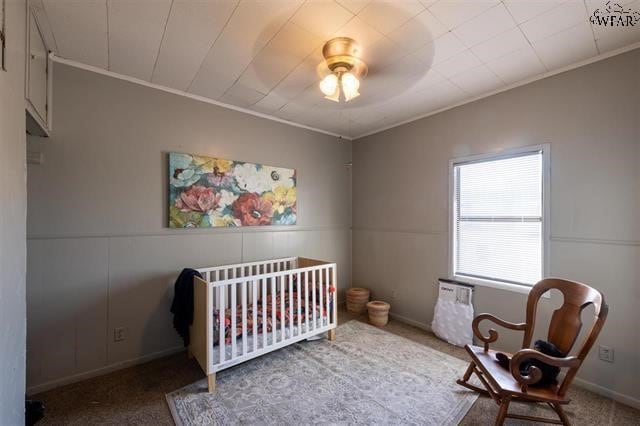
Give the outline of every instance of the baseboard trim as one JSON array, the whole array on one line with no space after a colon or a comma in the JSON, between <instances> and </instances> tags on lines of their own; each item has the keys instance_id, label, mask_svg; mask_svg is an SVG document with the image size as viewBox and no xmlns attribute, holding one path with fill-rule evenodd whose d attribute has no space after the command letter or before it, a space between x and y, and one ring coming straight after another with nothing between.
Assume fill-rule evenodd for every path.
<instances>
[{"instance_id":1,"label":"baseboard trim","mask_svg":"<svg viewBox=\"0 0 640 426\"><path fill-rule=\"evenodd\" d=\"M171 348L135 358L115 363L96 369L53 380L48 382L28 387L26 392L29 396L56 388L62 386L96 377L112 372L133 366L141 364L160 358L184 351L184 347L180 346Z\"/></svg>"},{"instance_id":2,"label":"baseboard trim","mask_svg":"<svg viewBox=\"0 0 640 426\"><path fill-rule=\"evenodd\" d=\"M576 377L573 382L578 386L592 392L611 399L615 401L629 406L640 410L640 400L604 387L589 381Z\"/></svg>"},{"instance_id":3,"label":"baseboard trim","mask_svg":"<svg viewBox=\"0 0 640 426\"><path fill-rule=\"evenodd\" d=\"M430 324L428 324L413 320L404 316L391 312L389 312L389 316L394 319L403 323L414 326L423 330L430 332L432 331Z\"/></svg>"}]
</instances>

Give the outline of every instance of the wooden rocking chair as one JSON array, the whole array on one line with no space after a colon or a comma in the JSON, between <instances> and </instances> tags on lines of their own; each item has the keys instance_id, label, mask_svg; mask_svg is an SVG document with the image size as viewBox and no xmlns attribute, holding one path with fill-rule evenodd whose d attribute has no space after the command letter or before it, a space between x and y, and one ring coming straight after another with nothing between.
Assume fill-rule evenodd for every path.
<instances>
[{"instance_id":1,"label":"wooden rocking chair","mask_svg":"<svg viewBox=\"0 0 640 426\"><path fill-rule=\"evenodd\" d=\"M558 279L552 278L542 280L534 286L528 296L526 318L526 323L513 324L489 314L477 315L472 324L474 335L484 343L484 347L466 345L466 349L472 360L462 379L457 380L458 384L478 392L489 395L500 407L495 424L501 426L506 418L510 418L568 425L569 421L561 406L571 401L565 395L580 366L594 343L606 319L608 308L601 293L585 284ZM591 304L595 306L595 321L577 355L560 358L549 356L530 348L534 330L537 305L541 296L550 289L556 289L562 292L564 299L563 305L553 312L547 339L563 353L568 354L572 349L582 327L581 314L584 308ZM524 331L522 349L513 355L507 354L510 358L510 372L498 364L495 357L496 351L489 349L489 344L498 340L498 333L490 328L488 337L482 335L479 329L480 322L486 319L508 329ZM540 387L528 386L542 379L542 372L537 366L530 366L524 375L520 367L526 360L538 360L550 365L568 369L563 379L557 384ZM511 400L548 404L557 414L560 420L507 413ZM474 372L486 389L482 389L468 382Z\"/></svg>"}]
</instances>

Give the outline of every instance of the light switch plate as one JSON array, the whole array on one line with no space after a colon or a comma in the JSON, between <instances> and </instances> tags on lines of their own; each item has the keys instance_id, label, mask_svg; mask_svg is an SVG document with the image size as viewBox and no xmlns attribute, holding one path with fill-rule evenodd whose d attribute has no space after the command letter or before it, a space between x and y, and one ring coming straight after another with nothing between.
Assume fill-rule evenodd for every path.
<instances>
[{"instance_id":1,"label":"light switch plate","mask_svg":"<svg viewBox=\"0 0 640 426\"><path fill-rule=\"evenodd\" d=\"M125 329L122 327L118 328L115 328L114 331L114 342L119 342L125 340Z\"/></svg>"}]
</instances>

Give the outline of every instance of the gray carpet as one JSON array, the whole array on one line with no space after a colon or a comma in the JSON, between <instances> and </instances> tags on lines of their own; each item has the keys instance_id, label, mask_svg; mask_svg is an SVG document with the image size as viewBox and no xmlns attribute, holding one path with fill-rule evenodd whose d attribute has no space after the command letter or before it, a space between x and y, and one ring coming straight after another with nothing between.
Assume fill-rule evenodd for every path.
<instances>
[{"instance_id":1,"label":"gray carpet","mask_svg":"<svg viewBox=\"0 0 640 426\"><path fill-rule=\"evenodd\" d=\"M336 342L322 340L295 344L219 373L216 394L206 394L206 380L202 380L166 395L176 425L249 424L416 424L449 425L459 424L478 396L454 384L454 380L465 372L466 362L399 336L357 321L351 321L338 327Z\"/></svg>"}]
</instances>

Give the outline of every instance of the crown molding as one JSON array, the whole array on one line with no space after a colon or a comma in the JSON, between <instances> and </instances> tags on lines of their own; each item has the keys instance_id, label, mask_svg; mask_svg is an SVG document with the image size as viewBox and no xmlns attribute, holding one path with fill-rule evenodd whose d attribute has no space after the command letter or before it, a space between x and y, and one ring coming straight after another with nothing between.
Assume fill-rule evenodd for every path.
<instances>
[{"instance_id":1,"label":"crown molding","mask_svg":"<svg viewBox=\"0 0 640 426\"><path fill-rule=\"evenodd\" d=\"M591 58L551 71L539 75L484 94L479 96L462 101L452 105L396 123L367 132L352 138L353 141L369 136L397 127L444 112L451 109L470 103L519 87L562 73L613 57L636 49L640 48L640 42L637 42L624 47L600 54Z\"/></svg>"},{"instance_id":2,"label":"crown molding","mask_svg":"<svg viewBox=\"0 0 640 426\"><path fill-rule=\"evenodd\" d=\"M150 82L93 66L61 57L53 53L50 53L50 59L54 62L77 68L144 86L205 103L236 111L280 123L347 140L352 140L351 137L290 121L271 115L232 105L221 102L202 96Z\"/></svg>"},{"instance_id":3,"label":"crown molding","mask_svg":"<svg viewBox=\"0 0 640 426\"><path fill-rule=\"evenodd\" d=\"M604 53L582 61L551 71L533 77L481 95L420 115L352 137L290 121L271 115L224 103L205 97L121 74L61 57L53 53L50 54L52 61L85 70L163 91L195 100L284 124L347 140L353 141L419 120L504 92L553 76L594 63L640 48L640 41L627 46Z\"/></svg>"}]
</instances>

